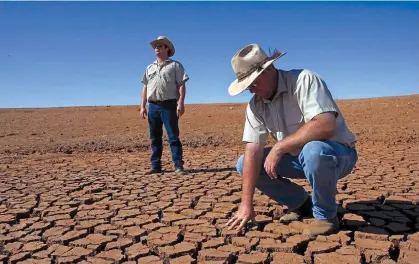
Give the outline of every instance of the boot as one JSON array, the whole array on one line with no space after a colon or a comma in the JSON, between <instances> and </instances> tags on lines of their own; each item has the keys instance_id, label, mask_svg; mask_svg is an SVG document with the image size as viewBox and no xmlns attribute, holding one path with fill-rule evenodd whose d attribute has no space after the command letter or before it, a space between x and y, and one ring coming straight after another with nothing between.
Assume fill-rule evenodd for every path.
<instances>
[{"instance_id":1,"label":"boot","mask_svg":"<svg viewBox=\"0 0 419 264\"><path fill-rule=\"evenodd\" d=\"M334 217L334 218L326 220L315 219L303 232L303 234L310 236L311 238L315 238L319 235L329 235L335 233L339 230L340 225L337 216Z\"/></svg>"},{"instance_id":2,"label":"boot","mask_svg":"<svg viewBox=\"0 0 419 264\"><path fill-rule=\"evenodd\" d=\"M180 175L185 175L188 173L182 168L178 168L175 170L175 174Z\"/></svg>"},{"instance_id":3,"label":"boot","mask_svg":"<svg viewBox=\"0 0 419 264\"><path fill-rule=\"evenodd\" d=\"M279 222L287 224L293 221L297 221L300 220L305 217L312 217L312 203L311 196L308 196L305 202L299 207L291 211L290 211L279 219Z\"/></svg>"},{"instance_id":4,"label":"boot","mask_svg":"<svg viewBox=\"0 0 419 264\"><path fill-rule=\"evenodd\" d=\"M144 173L144 175L158 174L162 174L162 170L160 169L150 169L150 170Z\"/></svg>"}]
</instances>

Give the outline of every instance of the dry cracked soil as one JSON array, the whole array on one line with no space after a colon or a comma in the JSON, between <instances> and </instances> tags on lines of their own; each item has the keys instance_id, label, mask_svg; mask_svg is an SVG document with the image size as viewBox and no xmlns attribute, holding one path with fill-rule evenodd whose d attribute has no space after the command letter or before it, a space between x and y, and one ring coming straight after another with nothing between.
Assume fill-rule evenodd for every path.
<instances>
[{"instance_id":1,"label":"dry cracked soil","mask_svg":"<svg viewBox=\"0 0 419 264\"><path fill-rule=\"evenodd\" d=\"M140 119L138 109L133 106L55 108L43 109L0 109L0 262L11 263L241 263L419 263L419 156L418 123L419 95L410 96L337 101L349 126L357 136L359 160L352 173L338 182L336 202L339 206L338 214L341 221L341 231L335 234L311 239L302 234L302 230L313 220L309 218L284 225L277 221L288 209L260 192L255 193L256 224L249 225L240 234L227 230L225 224L239 206L241 198L241 180L234 168L237 158L243 153L244 145L240 140L243 127L245 104L187 105L185 114L181 119L181 137L184 144L185 166L189 173L181 176L174 174L169 149L166 143L163 157L165 172L161 175L143 175L148 168L150 153L146 120ZM304 180L295 180L310 192L310 185Z\"/></svg>"}]
</instances>

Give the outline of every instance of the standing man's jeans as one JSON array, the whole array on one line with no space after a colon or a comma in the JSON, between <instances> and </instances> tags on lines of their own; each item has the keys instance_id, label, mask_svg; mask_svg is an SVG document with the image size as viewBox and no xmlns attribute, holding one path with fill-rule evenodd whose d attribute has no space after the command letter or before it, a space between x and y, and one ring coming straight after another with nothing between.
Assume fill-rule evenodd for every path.
<instances>
[{"instance_id":1,"label":"standing man's jeans","mask_svg":"<svg viewBox=\"0 0 419 264\"><path fill-rule=\"evenodd\" d=\"M149 103L148 123L149 125L149 133L151 141L151 146L152 150L151 161L152 169L161 170L161 161L163 145L162 139L163 135L162 125L164 124L168 137L172 155L172 159L176 168L183 168L183 156L182 145L179 136L179 130L177 112L177 102L170 102L168 103L157 104Z\"/></svg>"},{"instance_id":2,"label":"standing man's jeans","mask_svg":"<svg viewBox=\"0 0 419 264\"><path fill-rule=\"evenodd\" d=\"M293 156L286 154L282 157L276 169L279 179L271 179L266 172L263 165L266 158L271 148L265 148L260 177L255 187L263 192L272 199L283 205L287 205L289 210L293 210L301 206L308 197L308 193L299 185L292 182L284 178L302 179L306 178L309 182L312 188L313 216L318 219L331 219L335 217L337 212L337 205L335 199L337 191L337 181L350 173L357 161L358 157L356 149L347 147L335 142L327 140L328 141L313 141L306 144L301 151L299 156ZM239 174L243 175L243 161L244 155L242 155L237 162L237 169Z\"/></svg>"}]
</instances>

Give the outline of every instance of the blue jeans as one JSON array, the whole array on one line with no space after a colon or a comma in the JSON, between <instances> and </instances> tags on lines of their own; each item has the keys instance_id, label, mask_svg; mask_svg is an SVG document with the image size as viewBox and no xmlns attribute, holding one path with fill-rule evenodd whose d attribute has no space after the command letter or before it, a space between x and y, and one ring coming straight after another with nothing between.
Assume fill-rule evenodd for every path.
<instances>
[{"instance_id":1,"label":"blue jeans","mask_svg":"<svg viewBox=\"0 0 419 264\"><path fill-rule=\"evenodd\" d=\"M287 154L283 155L276 169L279 179L271 179L268 175L263 167L264 162L271 148L265 148L260 177L256 185L257 188L271 198L279 203L287 206L289 210L293 210L301 206L307 198L308 194L303 187L285 178L300 179L307 179L312 187L313 214L316 219L331 219L335 217L337 212L337 206L335 198L337 191L337 181L349 174L355 165L358 159L358 155L356 149L347 147L335 142L327 140L328 141L313 141L306 144L298 156L294 156ZM244 155L242 155L237 162L237 170L241 176L243 172L243 161Z\"/></svg>"},{"instance_id":2,"label":"blue jeans","mask_svg":"<svg viewBox=\"0 0 419 264\"><path fill-rule=\"evenodd\" d=\"M162 128L164 123L170 146L172 155L172 159L176 168L183 168L183 155L182 144L179 138L179 130L177 112L177 102L170 102L172 103L154 104L149 102L148 122L149 126L149 133L151 141L151 147L152 151L151 160L152 169L161 170L161 160L163 148L163 141L162 143L163 132Z\"/></svg>"}]
</instances>

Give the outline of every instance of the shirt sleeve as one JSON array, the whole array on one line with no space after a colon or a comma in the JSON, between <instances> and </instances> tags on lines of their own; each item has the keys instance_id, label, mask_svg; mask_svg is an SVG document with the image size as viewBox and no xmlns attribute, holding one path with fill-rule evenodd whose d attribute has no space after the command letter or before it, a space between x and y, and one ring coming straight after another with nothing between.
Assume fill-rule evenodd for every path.
<instances>
[{"instance_id":1,"label":"shirt sleeve","mask_svg":"<svg viewBox=\"0 0 419 264\"><path fill-rule=\"evenodd\" d=\"M338 112L337 107L328 88L326 84L321 77L314 73L309 71L305 71L298 77L295 94L296 94L299 106L304 117L304 121L307 122L316 116L322 113L327 112L334 112L337 118Z\"/></svg>"},{"instance_id":2,"label":"shirt sleeve","mask_svg":"<svg viewBox=\"0 0 419 264\"><path fill-rule=\"evenodd\" d=\"M183 66L180 62L177 62L176 65L176 83L179 84L183 82L185 82L189 80L189 76L188 75L185 71L184 67Z\"/></svg>"},{"instance_id":3,"label":"shirt sleeve","mask_svg":"<svg viewBox=\"0 0 419 264\"><path fill-rule=\"evenodd\" d=\"M264 145L266 142L268 136L268 132L262 121L255 115L250 104L246 107L245 123L243 137L244 142L260 144Z\"/></svg>"}]
</instances>

